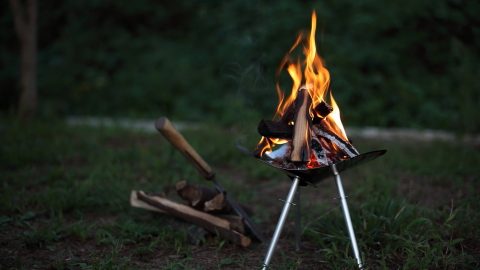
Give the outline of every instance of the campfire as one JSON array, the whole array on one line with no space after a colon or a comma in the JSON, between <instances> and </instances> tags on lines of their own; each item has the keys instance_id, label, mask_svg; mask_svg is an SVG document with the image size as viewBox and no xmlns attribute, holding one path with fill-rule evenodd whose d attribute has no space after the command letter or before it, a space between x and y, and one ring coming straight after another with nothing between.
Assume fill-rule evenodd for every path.
<instances>
[{"instance_id":1,"label":"campfire","mask_svg":"<svg viewBox=\"0 0 480 270\"><path fill-rule=\"evenodd\" d=\"M256 156L271 163L276 166L287 169L309 169L328 166L337 162L355 157L360 154L349 141L340 118L340 110L333 96L330 86L330 75L323 61L317 53L315 40L316 22L316 13L312 12L311 29L309 34L301 33L281 63L277 75L286 69L292 80L292 86L290 94L286 97L278 82L276 86L279 100L273 120L262 120L258 126L258 131L262 137L255 151ZM302 43L304 60L293 59L292 54L297 51Z\"/></svg>"},{"instance_id":2,"label":"campfire","mask_svg":"<svg viewBox=\"0 0 480 270\"><path fill-rule=\"evenodd\" d=\"M323 61L317 53L315 40L316 22L316 15L313 11L311 21L311 28L309 34L301 33L281 63L277 75L286 70L292 80L292 87L288 98L278 82L276 87L279 99L273 120L261 120L257 130L262 136L254 152L255 156L270 165L287 173L291 179L292 183L265 258L262 269L267 269L274 252L291 205L296 205L295 235L296 249L300 249L301 228L300 199L300 190L296 187L315 183L333 174L336 183L353 252L359 268L363 270L363 266L354 231L340 174L344 170L382 155L387 151L381 150L360 154L350 142L347 136L340 117L340 110L333 96L330 86L330 75ZM293 55L299 48L303 43L303 59L294 59Z\"/></svg>"},{"instance_id":3,"label":"campfire","mask_svg":"<svg viewBox=\"0 0 480 270\"><path fill-rule=\"evenodd\" d=\"M299 187L314 183L329 176L334 176L353 252L359 268L363 270L363 266L354 231L340 174L344 170L383 155L387 150L379 150L360 154L350 142L341 121L339 108L330 89L330 75L316 49L315 39L316 23L316 15L313 11L310 34L300 34L292 47L282 61L278 74L286 69L292 80L291 91L288 98L277 82L277 91L279 100L273 119L259 121L258 130L262 136L254 152L255 157L284 172L291 178L292 183L265 257L262 269L267 269L275 249L291 205L296 205L295 235L296 249L300 249L301 228L300 197ZM251 218L247 207L239 205L215 178L215 174L209 165L174 127L165 116L156 121L155 126L173 146L179 150L204 178L212 183L214 189L192 185L185 181L177 182L176 189L178 194L188 205L177 203L159 195L148 194L142 191L132 191L130 201L132 206L168 214L199 226L210 232L215 233L244 247L249 246L252 239L264 242L265 238L262 232ZM293 55L299 48L302 43L304 60L294 59Z\"/></svg>"}]
</instances>

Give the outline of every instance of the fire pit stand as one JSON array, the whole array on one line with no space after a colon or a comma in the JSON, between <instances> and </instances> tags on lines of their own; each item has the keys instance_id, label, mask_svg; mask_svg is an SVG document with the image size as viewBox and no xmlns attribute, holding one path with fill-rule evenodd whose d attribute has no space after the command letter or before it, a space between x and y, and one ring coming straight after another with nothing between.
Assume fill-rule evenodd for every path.
<instances>
[{"instance_id":1,"label":"fire pit stand","mask_svg":"<svg viewBox=\"0 0 480 270\"><path fill-rule=\"evenodd\" d=\"M268 249L266 256L264 260L263 267L262 269L267 269L275 249L282 230L289 211L291 205L293 204L292 201L297 189L300 179L297 175L292 180L292 184L286 200L278 222L273 236Z\"/></svg>"},{"instance_id":2,"label":"fire pit stand","mask_svg":"<svg viewBox=\"0 0 480 270\"><path fill-rule=\"evenodd\" d=\"M296 250L300 249L301 226L300 199L300 191L297 186L311 184L319 181L328 176L333 175L338 189L339 196L341 200L342 210L345 220L354 255L358 265L359 269L363 269L363 265L360 254L349 211L347 202L342 183L341 177L339 172L359 164L376 158L384 154L387 150L379 150L362 154L350 159L339 162L330 166L306 170L284 169L275 166L263 160L266 164L283 170L289 175L292 181L289 192L286 199L274 233L263 263L262 269L268 269L272 257L274 252L288 214L291 205L296 206L295 229L295 246ZM296 202L292 202L296 196Z\"/></svg>"}]
</instances>

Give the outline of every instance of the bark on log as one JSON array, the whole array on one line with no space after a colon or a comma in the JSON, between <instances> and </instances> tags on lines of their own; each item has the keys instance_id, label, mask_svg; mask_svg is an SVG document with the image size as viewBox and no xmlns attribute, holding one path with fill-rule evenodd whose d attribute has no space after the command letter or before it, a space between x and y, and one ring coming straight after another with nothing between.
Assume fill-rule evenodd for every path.
<instances>
[{"instance_id":1,"label":"bark on log","mask_svg":"<svg viewBox=\"0 0 480 270\"><path fill-rule=\"evenodd\" d=\"M149 205L159 209L173 216L202 227L209 231L209 232L217 234L243 247L248 247L251 243L251 239L243 234L233 229L233 227L229 221L194 209L185 205L176 203L165 198L154 196L148 196L142 191L131 191L136 193L137 199Z\"/></svg>"},{"instance_id":2,"label":"bark on log","mask_svg":"<svg viewBox=\"0 0 480 270\"><path fill-rule=\"evenodd\" d=\"M309 108L311 103L311 99L309 94L307 88L301 87L298 91L295 107L296 107L294 128L292 145L293 147L292 152L290 158L292 162L306 162L309 160L310 148L309 143L310 145Z\"/></svg>"},{"instance_id":3,"label":"bark on log","mask_svg":"<svg viewBox=\"0 0 480 270\"><path fill-rule=\"evenodd\" d=\"M197 209L203 209L205 202L210 200L218 194L218 191L208 188L189 184L187 181L181 181L176 184L176 190L178 195L189 203L189 205Z\"/></svg>"}]
</instances>

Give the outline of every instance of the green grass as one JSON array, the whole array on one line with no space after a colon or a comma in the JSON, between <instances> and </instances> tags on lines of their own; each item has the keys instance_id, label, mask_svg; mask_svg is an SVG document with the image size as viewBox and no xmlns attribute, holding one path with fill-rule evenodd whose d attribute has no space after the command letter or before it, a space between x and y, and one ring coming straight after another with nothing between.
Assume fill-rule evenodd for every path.
<instances>
[{"instance_id":1,"label":"green grass","mask_svg":"<svg viewBox=\"0 0 480 270\"><path fill-rule=\"evenodd\" d=\"M68 127L56 121L21 124L4 118L0 123L0 186L0 269L7 269L236 269L256 269L262 262L265 246L256 245L243 249L215 237L208 237L201 247L189 244L188 232L190 225L166 216L131 208L128 203L129 191L134 189L171 194L170 185L183 179L205 185L192 167L159 134L144 134L120 129ZM387 155L369 164L342 174L353 220L363 257L369 269L478 269L480 265L480 213L480 167L480 156L474 146L436 143L377 141L355 141L361 152L382 148L388 149ZM254 125L248 123L227 129L212 126L188 131L184 134L218 172L218 179L241 202L252 205L256 219L270 237L282 205L277 199L285 197L289 184L285 176L240 153L233 144L237 141L252 148L257 139ZM304 250L298 254L293 249L293 224L289 220L273 260L273 269L349 269L355 266L338 201L334 183L328 179L314 188L302 189L302 200L304 232L303 238Z\"/></svg>"}]
</instances>

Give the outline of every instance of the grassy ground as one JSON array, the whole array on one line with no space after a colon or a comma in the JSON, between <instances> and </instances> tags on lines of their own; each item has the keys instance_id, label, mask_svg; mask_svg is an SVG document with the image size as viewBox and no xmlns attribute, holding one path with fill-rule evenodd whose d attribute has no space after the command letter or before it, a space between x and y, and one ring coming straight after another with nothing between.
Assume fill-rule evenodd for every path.
<instances>
[{"instance_id":1,"label":"grassy ground","mask_svg":"<svg viewBox=\"0 0 480 270\"><path fill-rule=\"evenodd\" d=\"M202 245L190 245L188 232L193 229L190 225L166 216L131 208L128 203L130 189L170 193L172 184L183 179L203 184L192 167L158 134L144 134L118 129L67 127L60 123L42 122L23 125L3 119L0 126L0 269L257 269L262 261L266 246L256 244L245 250L215 237L207 238ZM369 269L478 269L480 265L480 166L479 149L470 146L426 143L373 141L353 141L361 152L384 148L390 150L385 157L343 174L353 220L363 257ZM268 235L272 234L282 203L277 200L286 196L289 184L287 178L237 151L234 146L235 140L252 147L257 138L253 124L224 130L212 127L184 132L186 136L218 172L218 178L240 201L253 207L256 219ZM273 260L272 269L348 269L354 266L343 220L333 180L327 179L315 188L303 188L303 251L294 252L292 217L288 221Z\"/></svg>"}]
</instances>

